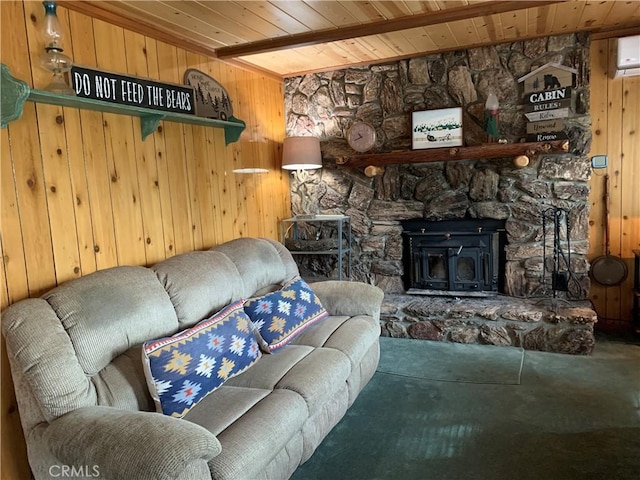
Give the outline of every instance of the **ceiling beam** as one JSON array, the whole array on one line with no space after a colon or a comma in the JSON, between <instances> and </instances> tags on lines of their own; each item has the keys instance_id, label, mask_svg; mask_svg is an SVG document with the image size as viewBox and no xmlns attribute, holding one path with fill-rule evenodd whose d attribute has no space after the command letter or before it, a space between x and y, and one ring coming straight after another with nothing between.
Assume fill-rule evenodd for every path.
<instances>
[{"instance_id":1,"label":"ceiling beam","mask_svg":"<svg viewBox=\"0 0 640 480\"><path fill-rule=\"evenodd\" d=\"M540 0L522 1L491 1L426 13L400 17L392 19L317 32L311 32L263 40L235 46L220 47L216 49L216 56L221 59L230 58L319 44L345 40L360 37L368 36L468 19L530 8L541 7L557 3L561 3L566 0L554 0L548 1Z\"/></svg>"}]
</instances>

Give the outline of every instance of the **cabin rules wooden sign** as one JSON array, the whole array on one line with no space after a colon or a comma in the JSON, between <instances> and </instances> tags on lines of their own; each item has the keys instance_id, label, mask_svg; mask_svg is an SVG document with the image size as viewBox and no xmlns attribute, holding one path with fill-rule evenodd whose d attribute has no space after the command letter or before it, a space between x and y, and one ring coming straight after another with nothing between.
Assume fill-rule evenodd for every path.
<instances>
[{"instance_id":1,"label":"cabin rules wooden sign","mask_svg":"<svg viewBox=\"0 0 640 480\"><path fill-rule=\"evenodd\" d=\"M564 129L564 118L571 116L573 109L572 96L577 70L563 65L548 63L534 70L517 81L523 85L523 113L528 121L526 140L532 142L541 142L555 140L566 139L567 135Z\"/></svg>"},{"instance_id":2,"label":"cabin rules wooden sign","mask_svg":"<svg viewBox=\"0 0 640 480\"><path fill-rule=\"evenodd\" d=\"M101 71L85 67L73 66L70 72L71 86L78 97L87 98L125 105L140 107L163 111L195 115L194 90L189 86L158 82L152 80Z\"/></svg>"}]
</instances>

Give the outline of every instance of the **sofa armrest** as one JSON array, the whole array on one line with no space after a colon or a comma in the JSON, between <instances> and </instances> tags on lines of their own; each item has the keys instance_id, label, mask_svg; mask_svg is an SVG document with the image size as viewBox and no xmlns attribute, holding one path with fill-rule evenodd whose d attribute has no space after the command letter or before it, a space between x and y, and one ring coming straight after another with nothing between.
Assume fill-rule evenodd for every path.
<instances>
[{"instance_id":1,"label":"sofa armrest","mask_svg":"<svg viewBox=\"0 0 640 480\"><path fill-rule=\"evenodd\" d=\"M185 420L169 417L158 413L120 410L112 407L92 406L80 408L56 419L43 429L36 429L35 434L40 430L41 441L53 456L64 465L74 466L89 465L98 469L102 478L150 478L159 479L178 478L185 469L194 467L193 462L206 462L219 454L222 448L217 438L205 428Z\"/></svg>"},{"instance_id":2,"label":"sofa armrest","mask_svg":"<svg viewBox=\"0 0 640 480\"><path fill-rule=\"evenodd\" d=\"M310 285L327 311L332 315L346 315L351 316L364 314L369 315L379 322L381 306L384 296L383 290L375 286L360 282L340 281L320 281Z\"/></svg>"}]
</instances>

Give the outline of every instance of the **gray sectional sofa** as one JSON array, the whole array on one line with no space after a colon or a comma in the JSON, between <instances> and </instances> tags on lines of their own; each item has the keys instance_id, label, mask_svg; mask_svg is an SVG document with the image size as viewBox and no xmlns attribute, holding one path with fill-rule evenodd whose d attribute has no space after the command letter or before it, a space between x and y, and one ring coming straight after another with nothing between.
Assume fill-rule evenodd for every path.
<instances>
[{"instance_id":1,"label":"gray sectional sofa","mask_svg":"<svg viewBox=\"0 0 640 480\"><path fill-rule=\"evenodd\" d=\"M286 479L309 458L326 435L342 417L374 373L379 359L379 317L383 291L364 283L331 281L314 283L311 287L331 316L310 326L289 344L272 354L264 354L254 365L210 394L180 419L157 413L147 387L141 359L141 343L182 331L238 299L254 297L275 290L299 273L290 253L279 243L265 239L245 238L225 243L211 250L177 255L150 268L123 266L99 271L61 285L41 297L17 302L2 313L2 325L32 470L36 479L65 477L113 479Z\"/></svg>"}]
</instances>

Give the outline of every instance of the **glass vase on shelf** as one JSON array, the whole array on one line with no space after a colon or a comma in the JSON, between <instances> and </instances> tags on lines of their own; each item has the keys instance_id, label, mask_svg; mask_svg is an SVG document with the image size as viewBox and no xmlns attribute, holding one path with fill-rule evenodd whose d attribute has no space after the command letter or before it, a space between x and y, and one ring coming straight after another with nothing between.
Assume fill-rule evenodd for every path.
<instances>
[{"instance_id":1,"label":"glass vase on shelf","mask_svg":"<svg viewBox=\"0 0 640 480\"><path fill-rule=\"evenodd\" d=\"M45 52L41 57L41 66L52 73L52 81L43 89L53 93L69 95L75 95L74 91L69 85L65 79L65 74L69 72L73 64L72 59L63 53L62 42L62 27L57 17L56 8L56 3L52 1L42 1L45 11L45 15L43 23L43 35L45 43Z\"/></svg>"}]
</instances>

